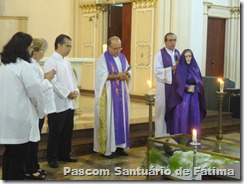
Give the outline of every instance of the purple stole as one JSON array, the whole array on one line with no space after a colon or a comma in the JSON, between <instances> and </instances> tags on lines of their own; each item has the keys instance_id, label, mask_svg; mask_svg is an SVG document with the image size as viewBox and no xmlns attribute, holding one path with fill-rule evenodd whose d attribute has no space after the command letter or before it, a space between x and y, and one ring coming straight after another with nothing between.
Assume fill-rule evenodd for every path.
<instances>
[{"instance_id":1,"label":"purple stole","mask_svg":"<svg viewBox=\"0 0 244 184\"><path fill-rule=\"evenodd\" d=\"M162 59L164 68L171 67L172 65L172 61L170 56L167 52L165 48L162 48L161 51ZM172 88L171 84L169 84L165 83L165 92L166 106L166 110L167 108L169 103L169 99L171 91L171 86ZM175 81L175 74L176 73L172 72L172 85ZM176 49L175 48L175 52L179 53L178 54L178 56L180 56L180 52Z\"/></svg>"},{"instance_id":2,"label":"purple stole","mask_svg":"<svg viewBox=\"0 0 244 184\"><path fill-rule=\"evenodd\" d=\"M128 110L127 95L127 91L126 87L124 87L124 92L122 87L122 83L124 83L124 86L126 86L126 81L114 80L110 80L111 86L112 99L113 105L114 121L115 137L115 141L116 145L126 143L126 147L129 147L129 137L128 133L129 129ZM104 54L106 61L107 67L110 75L111 74L118 74L119 72L115 61L112 55L107 51ZM126 71L126 60L124 54L120 53L119 57L121 62L122 67L122 71ZM126 129L125 131L124 120L124 114L125 116ZM125 107L125 111L124 113L123 106L123 100L124 102ZM122 94L122 93L124 93L124 100Z\"/></svg>"}]
</instances>

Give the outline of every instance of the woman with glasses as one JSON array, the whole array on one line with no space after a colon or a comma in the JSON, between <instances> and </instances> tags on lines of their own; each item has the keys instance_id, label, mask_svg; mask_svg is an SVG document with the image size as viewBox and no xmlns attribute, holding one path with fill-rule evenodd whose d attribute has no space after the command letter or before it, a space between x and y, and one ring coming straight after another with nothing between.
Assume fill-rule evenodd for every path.
<instances>
[{"instance_id":1,"label":"woman with glasses","mask_svg":"<svg viewBox=\"0 0 244 184\"><path fill-rule=\"evenodd\" d=\"M53 87L50 81L54 78L55 72L56 71L52 70L51 71L44 74L44 73L39 63L42 58L43 58L48 46L47 42L45 39L41 38L34 38L32 43L33 49L32 53L31 54L31 65L37 78L38 78L42 86L42 91L44 96L45 104L45 110L44 108L45 114L55 112L56 108L55 107L54 100ZM26 177L27 179L38 180L44 180L47 173L44 170L40 169L40 165L38 163L38 148L39 142L30 142L31 144L28 154L27 158L26 169ZM44 122L44 118L40 119L39 120L39 124L40 136Z\"/></svg>"}]
</instances>

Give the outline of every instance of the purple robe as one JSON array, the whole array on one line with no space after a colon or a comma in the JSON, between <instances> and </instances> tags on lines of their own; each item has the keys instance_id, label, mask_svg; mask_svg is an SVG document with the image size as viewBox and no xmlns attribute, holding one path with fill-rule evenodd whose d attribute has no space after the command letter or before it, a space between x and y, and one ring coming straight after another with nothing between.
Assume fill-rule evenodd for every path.
<instances>
[{"instance_id":1,"label":"purple robe","mask_svg":"<svg viewBox=\"0 0 244 184\"><path fill-rule=\"evenodd\" d=\"M176 70L175 77L175 83L173 83L169 99L168 106L166 110L166 114L165 118L167 125L167 129L168 133L173 134L177 134L181 133L192 134L192 130L193 128L197 129L199 137L200 135L200 124L203 120L206 115L206 105L203 86L202 77L201 73L193 54L192 55L192 59L190 64L187 64L185 58L185 51L181 54L179 63ZM194 93L187 92L189 85L196 85Z\"/></svg>"},{"instance_id":2,"label":"purple robe","mask_svg":"<svg viewBox=\"0 0 244 184\"><path fill-rule=\"evenodd\" d=\"M172 62L171 57L167 52L165 48L162 48L161 51L162 59L164 68L170 67L172 66ZM166 107L167 110L169 102L169 97L171 92L171 88L173 86L170 84L165 83L165 91ZM176 73L172 72L172 84L174 83L175 79L175 74ZM176 49L175 50L175 54L176 52L179 56L180 54L180 52Z\"/></svg>"},{"instance_id":3,"label":"purple robe","mask_svg":"<svg viewBox=\"0 0 244 184\"><path fill-rule=\"evenodd\" d=\"M126 148L130 147L129 140L129 125L128 106L126 98L127 94L126 88L124 87L123 89L122 84L123 82L125 87L126 85L126 81L116 80L111 80L111 88L113 107L115 135L115 141L116 145L126 143ZM115 61L112 55L107 51L104 54L106 61L109 74L118 74L119 72ZM124 54L120 53L119 57L121 62L122 70L123 71L125 72L127 70L126 65L126 60ZM124 121L124 117L125 119L126 126L123 125ZM123 100L124 102L125 108L123 108ZM124 95L121 94L124 93Z\"/></svg>"}]
</instances>

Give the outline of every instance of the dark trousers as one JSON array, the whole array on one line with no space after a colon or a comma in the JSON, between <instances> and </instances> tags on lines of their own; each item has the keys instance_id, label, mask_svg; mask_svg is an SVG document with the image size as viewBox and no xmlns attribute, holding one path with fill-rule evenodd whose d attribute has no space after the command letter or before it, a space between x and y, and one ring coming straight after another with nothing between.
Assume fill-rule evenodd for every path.
<instances>
[{"instance_id":1,"label":"dark trousers","mask_svg":"<svg viewBox=\"0 0 244 184\"><path fill-rule=\"evenodd\" d=\"M30 173L29 174L37 172L37 171L40 167L38 161L38 151L39 141L37 142L30 142L30 145L27 153L26 160L26 173ZM41 132L44 122L44 117L43 119L39 119L39 127L40 135L41 137Z\"/></svg>"},{"instance_id":2,"label":"dark trousers","mask_svg":"<svg viewBox=\"0 0 244 184\"><path fill-rule=\"evenodd\" d=\"M69 109L69 110L64 111L59 113L56 113L48 114L48 122L49 132L47 148L47 155L46 157L48 162L52 161L56 161L64 159L70 157L71 148L72 136L73 129L74 123L74 110Z\"/></svg>"},{"instance_id":3,"label":"dark trousers","mask_svg":"<svg viewBox=\"0 0 244 184\"><path fill-rule=\"evenodd\" d=\"M17 144L5 145L5 150L4 152L2 162L3 160L2 167L2 179L5 180L24 180L25 178L25 162L26 154L30 144L29 143L26 143L22 144Z\"/></svg>"}]
</instances>

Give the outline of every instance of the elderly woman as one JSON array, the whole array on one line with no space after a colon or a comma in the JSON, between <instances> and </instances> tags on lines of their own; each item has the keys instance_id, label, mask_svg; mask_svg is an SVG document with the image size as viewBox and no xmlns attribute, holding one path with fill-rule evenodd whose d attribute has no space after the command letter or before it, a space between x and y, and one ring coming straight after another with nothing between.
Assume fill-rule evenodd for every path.
<instances>
[{"instance_id":1,"label":"elderly woman","mask_svg":"<svg viewBox=\"0 0 244 184\"><path fill-rule=\"evenodd\" d=\"M45 39L41 38L34 38L32 44L33 50L31 54L31 65L36 76L41 84L42 88L42 92L44 96L45 108L44 110L45 114L52 113L56 111L56 108L54 102L54 96L53 87L50 81L54 78L55 72L56 71L52 70L44 74L44 73L39 63L42 58L43 58L48 46L47 42ZM45 179L46 173L46 171L40 168L40 166L38 163L38 146L39 142L30 142L30 148L27 155L26 168L26 179L37 180L41 180ZM39 120L39 129L41 135L42 128L44 123L44 118L40 119Z\"/></svg>"}]
</instances>

